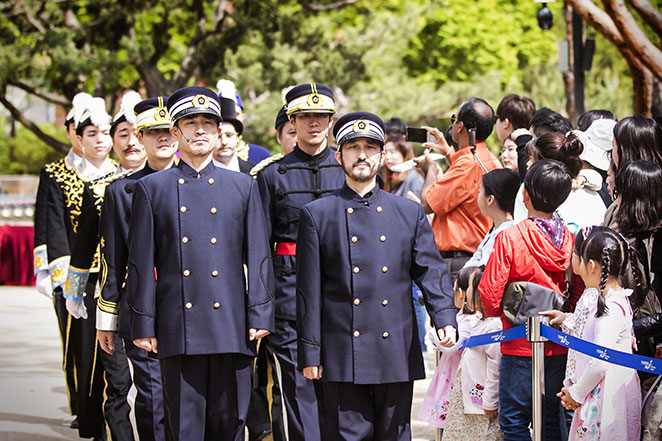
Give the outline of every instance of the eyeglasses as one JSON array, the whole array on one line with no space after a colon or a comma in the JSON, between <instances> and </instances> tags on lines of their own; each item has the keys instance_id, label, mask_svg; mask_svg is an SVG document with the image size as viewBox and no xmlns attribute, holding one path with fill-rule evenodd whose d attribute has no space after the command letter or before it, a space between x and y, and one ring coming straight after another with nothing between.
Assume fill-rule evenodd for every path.
<instances>
[{"instance_id":1,"label":"eyeglasses","mask_svg":"<svg viewBox=\"0 0 662 441\"><path fill-rule=\"evenodd\" d=\"M450 121L451 125L455 124L455 123L457 119L455 114L452 114L450 118Z\"/></svg>"}]
</instances>

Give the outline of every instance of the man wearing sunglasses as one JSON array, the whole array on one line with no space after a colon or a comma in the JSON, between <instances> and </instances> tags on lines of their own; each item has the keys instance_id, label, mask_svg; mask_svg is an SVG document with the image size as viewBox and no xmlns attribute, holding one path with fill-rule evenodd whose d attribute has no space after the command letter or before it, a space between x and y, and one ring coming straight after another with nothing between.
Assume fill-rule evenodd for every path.
<instances>
[{"instance_id":1,"label":"man wearing sunglasses","mask_svg":"<svg viewBox=\"0 0 662 441\"><path fill-rule=\"evenodd\" d=\"M482 174L501 167L497 158L486 148L485 141L493 130L495 117L493 109L487 102L479 98L470 98L461 105L456 115L451 116L452 138L458 145L457 151L449 146L441 132L435 128L426 128L437 140L433 143L425 143L424 147L429 147L446 156L451 164L445 174L426 153L424 160L416 161L425 174L425 180L421 195L421 203L427 214L435 213L432 224L436 243L441 255L446 261L451 279L454 280L458 272L472 255L490 227L490 220L480 212L477 201ZM475 141L470 138L475 134Z\"/></svg>"}]
</instances>

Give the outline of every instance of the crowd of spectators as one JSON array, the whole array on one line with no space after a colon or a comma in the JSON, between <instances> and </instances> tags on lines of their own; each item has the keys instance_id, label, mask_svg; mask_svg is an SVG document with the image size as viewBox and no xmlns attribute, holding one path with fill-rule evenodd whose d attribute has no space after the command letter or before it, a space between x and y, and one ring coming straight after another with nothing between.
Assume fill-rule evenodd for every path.
<instances>
[{"instance_id":1,"label":"crowd of spectators","mask_svg":"<svg viewBox=\"0 0 662 441\"><path fill-rule=\"evenodd\" d=\"M622 306L614 299L624 292L624 332L635 332L635 353L662 359L662 291L662 127L656 120L639 114L619 119L609 110L590 110L580 115L575 128L569 119L546 107L537 109L532 99L512 94L504 97L495 110L481 98L468 98L450 118L451 125L445 132L433 127L424 127L435 140L424 144L425 154L415 160L417 168L403 172L393 172L390 167L415 157L412 145L404 139L404 123L397 135L387 133L382 179L385 190L420 201L429 216L438 248L454 281L461 268L480 267L478 290L482 302L477 313L475 299L469 310L485 317L500 317L504 328L511 327L500 306L507 285L517 281L535 282L568 296L562 329L570 329L579 319L579 338L604 342L585 333L601 329L592 317L608 316L612 323ZM661 439L662 393L654 389L647 395L653 404L642 418L613 421L603 413L603 422L613 433L597 426L597 434L581 423L589 396L580 396L567 377L572 369L574 381L582 381L575 372L575 355L571 367L566 349L549 344L546 348L546 381L545 424L546 439L616 439ZM531 419L530 348L522 341L501 344L498 422L504 439L527 439ZM434 416L446 419L450 390L444 398L429 393L436 401ZM485 141L495 129L501 149L499 160L487 149ZM603 241L603 258L592 259L585 243ZM450 165L445 171L432 159L427 149L443 154ZM640 373L637 377L645 396L655 379ZM607 412L606 402L619 399L608 389L598 408ZM614 381L607 368L596 381ZM583 298L583 310L572 318L575 306ZM492 404L484 408L486 416L496 415ZM465 404L465 413L477 413L475 406ZM614 347L624 344L621 338L609 342ZM458 324L467 312L466 306L458 314ZM608 259L623 260L618 269ZM581 421L571 423L573 411ZM389 120L392 127L400 120Z\"/></svg>"}]
</instances>

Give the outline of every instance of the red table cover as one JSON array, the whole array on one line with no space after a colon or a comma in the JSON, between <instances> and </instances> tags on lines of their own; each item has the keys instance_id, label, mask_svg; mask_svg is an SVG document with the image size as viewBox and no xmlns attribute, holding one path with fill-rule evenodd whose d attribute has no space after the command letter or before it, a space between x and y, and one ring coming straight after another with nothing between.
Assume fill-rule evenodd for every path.
<instances>
[{"instance_id":1,"label":"red table cover","mask_svg":"<svg viewBox=\"0 0 662 441\"><path fill-rule=\"evenodd\" d=\"M35 281L33 270L33 252L34 226L0 225L0 284L8 285L23 286L34 285Z\"/></svg>"}]
</instances>

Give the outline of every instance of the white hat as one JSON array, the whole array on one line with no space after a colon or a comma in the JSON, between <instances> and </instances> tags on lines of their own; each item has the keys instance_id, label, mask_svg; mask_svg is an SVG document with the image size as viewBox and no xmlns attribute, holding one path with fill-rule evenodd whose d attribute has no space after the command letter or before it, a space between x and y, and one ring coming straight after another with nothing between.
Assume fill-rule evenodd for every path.
<instances>
[{"instance_id":1,"label":"white hat","mask_svg":"<svg viewBox=\"0 0 662 441\"><path fill-rule=\"evenodd\" d=\"M607 171L609 166L609 158L608 153L613 149L613 129L617 122L610 119L598 119L593 122L585 132L575 130L574 132L578 137L582 143L583 147L583 151L579 157L591 165L600 170Z\"/></svg>"}]
</instances>

